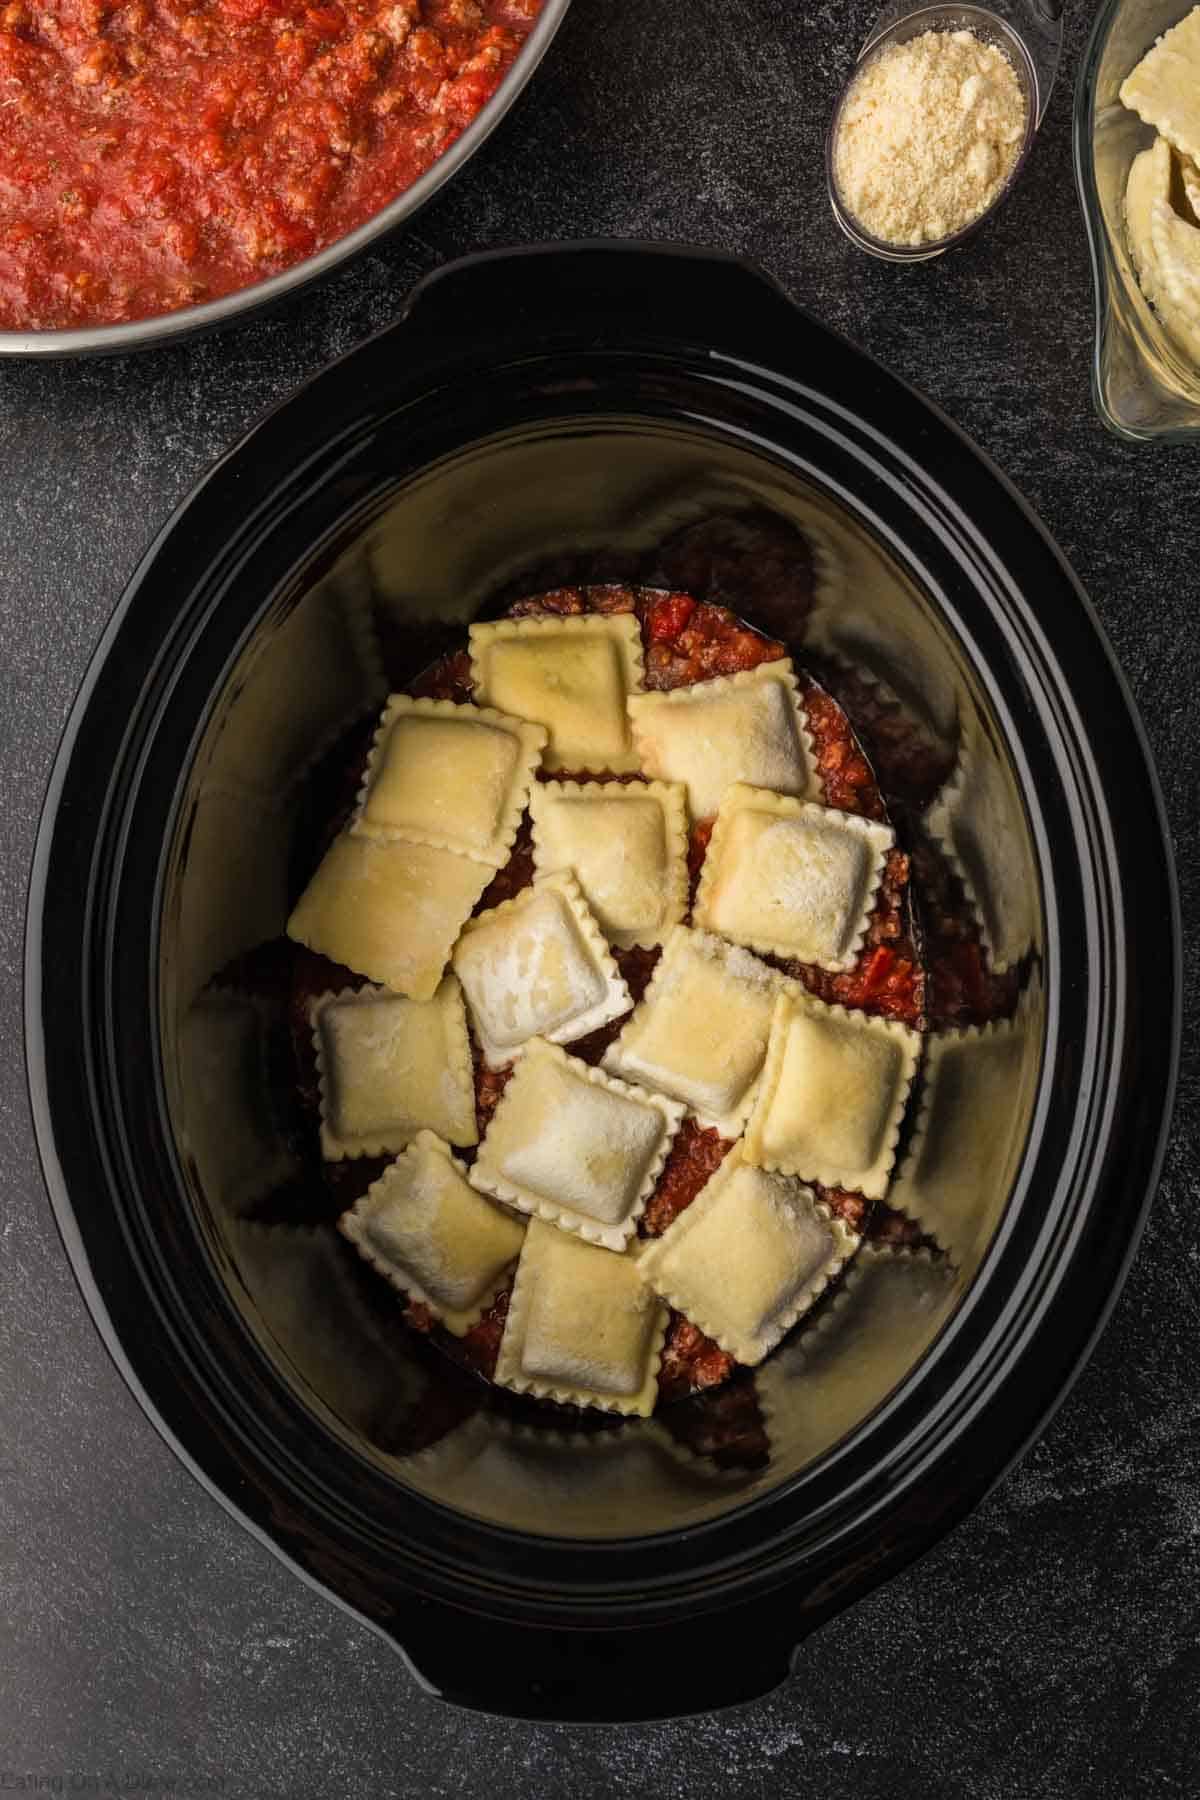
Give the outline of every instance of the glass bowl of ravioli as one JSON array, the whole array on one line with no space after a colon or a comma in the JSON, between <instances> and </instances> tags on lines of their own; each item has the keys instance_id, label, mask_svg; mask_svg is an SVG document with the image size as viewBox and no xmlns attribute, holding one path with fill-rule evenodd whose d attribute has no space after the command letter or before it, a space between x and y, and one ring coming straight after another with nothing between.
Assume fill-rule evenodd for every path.
<instances>
[{"instance_id":1,"label":"glass bowl of ravioli","mask_svg":"<svg viewBox=\"0 0 1200 1800\"><path fill-rule=\"evenodd\" d=\"M1096 18L1077 78L1074 133L1076 179L1091 253L1096 303L1092 393L1101 420L1115 434L1131 442L1188 442L1200 435L1200 136L1200 11L1157 0L1106 0Z\"/></svg>"},{"instance_id":2,"label":"glass bowl of ravioli","mask_svg":"<svg viewBox=\"0 0 1200 1800\"><path fill-rule=\"evenodd\" d=\"M69 727L47 804L30 895L27 1008L31 1095L54 1211L95 1318L134 1393L215 1494L291 1563L398 1646L427 1685L448 1699L524 1717L628 1719L692 1712L766 1692L785 1677L798 1641L949 1530L1042 1426L1098 1333L1131 1258L1157 1173L1178 1048L1178 924L1159 798L1137 717L1073 578L1033 517L981 456L919 398L733 258L596 243L469 259L419 287L398 323L309 384L235 447L179 511L131 581Z\"/></svg>"}]
</instances>

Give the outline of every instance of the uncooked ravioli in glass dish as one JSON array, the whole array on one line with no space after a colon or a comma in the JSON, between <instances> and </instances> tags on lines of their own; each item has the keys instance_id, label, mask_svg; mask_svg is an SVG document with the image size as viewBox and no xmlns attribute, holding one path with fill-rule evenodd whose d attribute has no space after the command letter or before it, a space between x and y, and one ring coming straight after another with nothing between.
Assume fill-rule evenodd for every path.
<instances>
[{"instance_id":1,"label":"uncooked ravioli in glass dish","mask_svg":"<svg viewBox=\"0 0 1200 1800\"><path fill-rule=\"evenodd\" d=\"M1125 221L1130 250L1143 291L1175 345L1200 369L1200 9L1199 5L1155 42L1121 85L1120 101L1155 131L1153 143L1133 158L1125 193Z\"/></svg>"}]
</instances>

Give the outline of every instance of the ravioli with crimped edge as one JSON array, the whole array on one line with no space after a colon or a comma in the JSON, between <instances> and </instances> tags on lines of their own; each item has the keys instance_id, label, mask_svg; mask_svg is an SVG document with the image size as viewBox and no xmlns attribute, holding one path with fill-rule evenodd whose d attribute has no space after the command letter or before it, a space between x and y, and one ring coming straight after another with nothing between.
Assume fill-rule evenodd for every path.
<instances>
[{"instance_id":1,"label":"ravioli with crimped edge","mask_svg":"<svg viewBox=\"0 0 1200 1800\"><path fill-rule=\"evenodd\" d=\"M514 616L471 627L469 642L384 706L346 814L336 820L287 926L320 983L299 1007L324 1166L337 1174L342 1236L394 1291L406 1323L525 1402L636 1417L765 1362L800 1323L819 1316L872 1235L942 1256L950 1204L930 1173L931 1128L904 1162L904 1211L888 1200L926 1025L923 963L905 906L909 867L872 774L837 703L785 651L720 608L680 594L612 587L559 591L517 603ZM999 903L970 857L1004 787L973 738L929 808L930 856L944 856L948 884L964 873L983 962L1018 969L1028 935L1003 936ZM925 1100L952 1065L940 1046Z\"/></svg>"},{"instance_id":2,"label":"ravioli with crimped edge","mask_svg":"<svg viewBox=\"0 0 1200 1800\"><path fill-rule=\"evenodd\" d=\"M1200 370L1200 147L1200 5L1158 38L1121 85L1119 99L1157 132L1153 144L1134 157L1127 179L1124 205L1126 236L1138 280L1173 348Z\"/></svg>"}]
</instances>

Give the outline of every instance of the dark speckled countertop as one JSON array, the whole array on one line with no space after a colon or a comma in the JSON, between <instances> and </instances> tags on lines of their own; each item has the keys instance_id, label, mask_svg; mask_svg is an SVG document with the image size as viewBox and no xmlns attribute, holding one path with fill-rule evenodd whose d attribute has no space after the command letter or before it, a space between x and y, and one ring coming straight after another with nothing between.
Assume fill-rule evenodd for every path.
<instances>
[{"instance_id":1,"label":"dark speckled countertop","mask_svg":"<svg viewBox=\"0 0 1200 1800\"><path fill-rule=\"evenodd\" d=\"M410 228L322 288L264 321L133 360L4 368L0 404L0 957L0 1241L0 1792L85 1792L110 1775L134 1793L211 1788L230 1796L653 1795L660 1800L795 1793L986 1800L1021 1796L1194 1795L1200 1787L1200 1250L1196 1249L1200 1116L1196 1054L1189 1044L1174 1138L1143 1250L1098 1352L1042 1441L963 1527L908 1573L810 1640L783 1690L752 1708L675 1725L605 1730L517 1726L462 1714L425 1697L382 1643L293 1578L203 1494L146 1422L109 1364L73 1285L41 1187L28 1121L20 1047L20 947L28 860L54 745L92 648L141 546L210 461L266 405L394 314L413 279L461 251L541 238L602 234L704 241L759 258L791 293L925 390L991 453L1041 513L1091 593L1144 711L1176 834L1187 924L1200 919L1196 794L1200 773L1199 449L1131 450L1104 436L1088 401L1092 297L1070 167L1071 84L1091 8L1076 6L1061 80L1019 196L973 244L938 263L904 270L865 261L837 234L824 199L821 146L830 100L873 11L867 0L578 0L547 64L480 157Z\"/></svg>"}]
</instances>

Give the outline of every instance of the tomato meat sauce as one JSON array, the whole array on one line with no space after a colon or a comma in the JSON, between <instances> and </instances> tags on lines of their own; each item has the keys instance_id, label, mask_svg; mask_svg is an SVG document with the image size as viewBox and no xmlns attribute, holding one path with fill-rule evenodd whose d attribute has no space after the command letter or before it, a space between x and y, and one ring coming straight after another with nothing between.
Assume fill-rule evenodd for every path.
<instances>
[{"instance_id":1,"label":"tomato meat sauce","mask_svg":"<svg viewBox=\"0 0 1200 1800\"><path fill-rule=\"evenodd\" d=\"M287 269L365 222L433 165L494 95L535 22L544 0L5 0L0 0L0 327L46 329L120 323L219 297Z\"/></svg>"}]
</instances>

